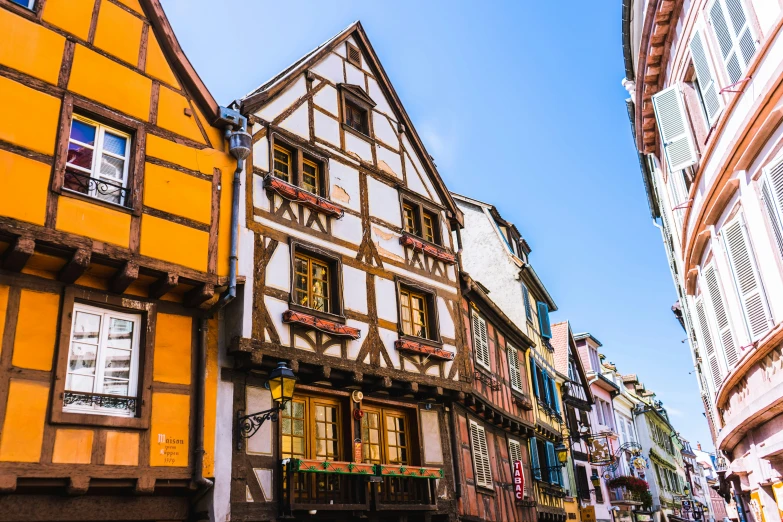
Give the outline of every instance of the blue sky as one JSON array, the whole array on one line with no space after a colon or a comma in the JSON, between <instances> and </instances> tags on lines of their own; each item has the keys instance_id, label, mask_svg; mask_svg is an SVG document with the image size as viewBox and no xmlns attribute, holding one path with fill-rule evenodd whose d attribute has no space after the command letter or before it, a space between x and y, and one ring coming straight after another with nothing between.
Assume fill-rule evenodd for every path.
<instances>
[{"instance_id":1,"label":"blue sky","mask_svg":"<svg viewBox=\"0 0 783 522\"><path fill-rule=\"evenodd\" d=\"M183 49L218 101L223 104L242 96L359 18L407 111L450 189L496 205L505 218L515 223L532 248L531 261L560 308L553 321L570 320L575 332L589 331L603 343L608 360L617 364L622 373L635 373L663 401L676 428L691 441L712 447L686 342L685 334L669 310L676 298L659 232L651 223L631 136L624 100L620 0L589 2L560 2L360 1L162 0Z\"/></svg>"}]
</instances>

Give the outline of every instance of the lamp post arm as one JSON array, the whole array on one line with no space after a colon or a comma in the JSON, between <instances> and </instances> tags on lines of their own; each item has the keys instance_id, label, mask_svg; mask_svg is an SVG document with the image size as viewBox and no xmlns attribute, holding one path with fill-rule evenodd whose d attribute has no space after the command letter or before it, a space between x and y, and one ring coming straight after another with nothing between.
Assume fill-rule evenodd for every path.
<instances>
[{"instance_id":1,"label":"lamp post arm","mask_svg":"<svg viewBox=\"0 0 783 522\"><path fill-rule=\"evenodd\" d=\"M250 438L259 430L261 426L266 420L270 420L274 422L278 421L278 413L285 407L282 402L269 409L262 411L242 416L243 410L237 410L237 431L240 437L244 439Z\"/></svg>"}]
</instances>

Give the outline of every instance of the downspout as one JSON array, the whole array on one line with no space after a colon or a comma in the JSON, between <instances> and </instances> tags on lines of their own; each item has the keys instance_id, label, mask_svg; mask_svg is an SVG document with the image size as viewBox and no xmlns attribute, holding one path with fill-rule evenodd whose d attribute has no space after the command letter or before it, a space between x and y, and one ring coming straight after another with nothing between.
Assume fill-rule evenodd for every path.
<instances>
[{"instance_id":1,"label":"downspout","mask_svg":"<svg viewBox=\"0 0 783 522\"><path fill-rule=\"evenodd\" d=\"M216 302L199 320L199 327L196 386L197 390L196 403L195 457L193 482L200 489L193 501L195 505L215 483L203 475L204 442L205 436L204 430L206 394L205 389L209 320L236 297L237 275L239 213L241 175L244 170L245 158L250 154L251 136L247 132L247 119L237 111L221 107L215 125L225 127L224 135L229 144L229 151L237 160L232 186L232 198L229 273L228 287Z\"/></svg>"},{"instance_id":2,"label":"downspout","mask_svg":"<svg viewBox=\"0 0 783 522\"><path fill-rule=\"evenodd\" d=\"M454 464L454 475L455 495L458 500L462 497L462 488L460 459L460 453L458 449L457 430L456 411L453 403L452 405L449 416L450 424L450 437L451 441L452 457Z\"/></svg>"}]
</instances>

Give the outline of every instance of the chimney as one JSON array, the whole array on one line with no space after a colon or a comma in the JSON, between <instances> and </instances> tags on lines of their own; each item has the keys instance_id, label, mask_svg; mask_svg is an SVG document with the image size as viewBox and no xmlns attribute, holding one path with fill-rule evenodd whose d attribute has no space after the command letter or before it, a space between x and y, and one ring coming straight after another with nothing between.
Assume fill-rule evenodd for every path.
<instances>
[{"instance_id":1,"label":"chimney","mask_svg":"<svg viewBox=\"0 0 783 522\"><path fill-rule=\"evenodd\" d=\"M700 451L702 451L702 448L700 442L697 442L697 449Z\"/></svg>"}]
</instances>

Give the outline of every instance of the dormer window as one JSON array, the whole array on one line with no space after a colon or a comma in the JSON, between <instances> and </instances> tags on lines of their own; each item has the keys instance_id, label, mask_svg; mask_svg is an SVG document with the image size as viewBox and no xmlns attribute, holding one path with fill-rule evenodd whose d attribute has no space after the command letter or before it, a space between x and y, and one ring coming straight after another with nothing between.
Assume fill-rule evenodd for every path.
<instances>
[{"instance_id":1,"label":"dormer window","mask_svg":"<svg viewBox=\"0 0 783 522\"><path fill-rule=\"evenodd\" d=\"M361 108L355 104L348 101L347 100L345 106L346 110L345 123L353 129L366 135L370 134L367 128L367 111Z\"/></svg>"},{"instance_id":2,"label":"dormer window","mask_svg":"<svg viewBox=\"0 0 783 522\"><path fill-rule=\"evenodd\" d=\"M370 117L371 110L376 104L367 94L362 86L349 84L338 84L340 91L342 106L343 128L365 139L372 137L372 120Z\"/></svg>"},{"instance_id":3,"label":"dormer window","mask_svg":"<svg viewBox=\"0 0 783 522\"><path fill-rule=\"evenodd\" d=\"M403 225L404 231L434 244L440 245L440 234L438 217L436 212L426 209L422 205L411 200L406 200L403 200Z\"/></svg>"}]
</instances>

